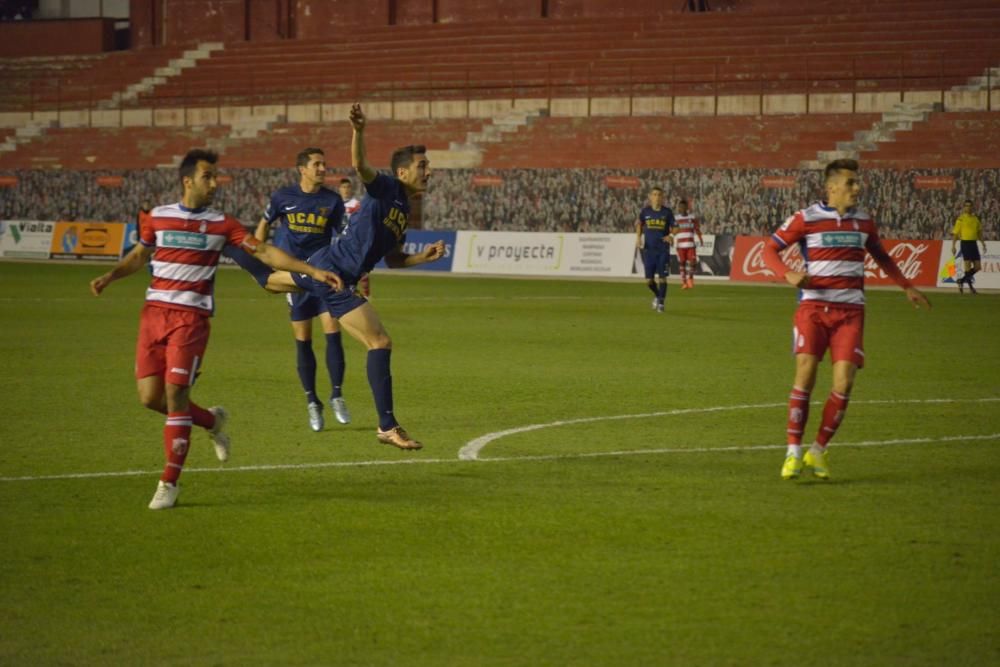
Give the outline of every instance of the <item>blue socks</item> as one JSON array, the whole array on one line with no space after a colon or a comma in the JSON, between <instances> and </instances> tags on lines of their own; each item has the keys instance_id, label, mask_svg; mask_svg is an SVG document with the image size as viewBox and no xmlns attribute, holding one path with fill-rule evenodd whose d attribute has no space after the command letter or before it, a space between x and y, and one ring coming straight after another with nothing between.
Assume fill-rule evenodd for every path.
<instances>
[{"instance_id":1,"label":"blue socks","mask_svg":"<svg viewBox=\"0 0 1000 667\"><path fill-rule=\"evenodd\" d=\"M330 376L332 388L331 398L340 398L342 394L341 388L343 383L346 367L341 332L326 334L326 364Z\"/></svg>"},{"instance_id":2,"label":"blue socks","mask_svg":"<svg viewBox=\"0 0 1000 667\"><path fill-rule=\"evenodd\" d=\"M658 299L660 303L664 303L667 291L667 284L666 280L662 280L664 281L658 283L657 288L656 294Z\"/></svg>"},{"instance_id":3,"label":"blue socks","mask_svg":"<svg viewBox=\"0 0 1000 667\"><path fill-rule=\"evenodd\" d=\"M307 397L307 401L311 403L318 403L320 402L316 394L316 374L317 364L311 340L304 341L296 340L297 362L297 369L303 389L304 389Z\"/></svg>"},{"instance_id":4,"label":"blue socks","mask_svg":"<svg viewBox=\"0 0 1000 667\"><path fill-rule=\"evenodd\" d=\"M393 414L392 381L390 371L390 363L391 349L375 349L369 351L367 355L367 373L370 386L372 391L379 420L379 428L383 431L387 431L399 425Z\"/></svg>"}]
</instances>

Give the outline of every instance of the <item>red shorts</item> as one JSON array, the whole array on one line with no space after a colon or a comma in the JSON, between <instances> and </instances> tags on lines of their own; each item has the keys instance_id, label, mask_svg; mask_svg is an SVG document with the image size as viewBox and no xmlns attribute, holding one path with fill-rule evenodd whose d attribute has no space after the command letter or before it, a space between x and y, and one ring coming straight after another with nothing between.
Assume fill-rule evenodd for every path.
<instances>
[{"instance_id":1,"label":"red shorts","mask_svg":"<svg viewBox=\"0 0 1000 667\"><path fill-rule=\"evenodd\" d=\"M210 330L210 321L207 316L191 311L160 307L146 304L141 312L139 333L136 348L135 377L139 379L150 376L162 376L167 383L184 386L193 386L207 346Z\"/></svg>"},{"instance_id":2,"label":"red shorts","mask_svg":"<svg viewBox=\"0 0 1000 667\"><path fill-rule=\"evenodd\" d=\"M795 354L803 353L810 354L822 359L826 350L830 348L831 362L850 361L860 369L864 364L863 340L864 308L851 308L807 302L800 305L794 317L793 348Z\"/></svg>"},{"instance_id":3,"label":"red shorts","mask_svg":"<svg viewBox=\"0 0 1000 667\"><path fill-rule=\"evenodd\" d=\"M690 248L676 248L676 255L679 262L684 262L697 261L697 248L692 247Z\"/></svg>"}]
</instances>

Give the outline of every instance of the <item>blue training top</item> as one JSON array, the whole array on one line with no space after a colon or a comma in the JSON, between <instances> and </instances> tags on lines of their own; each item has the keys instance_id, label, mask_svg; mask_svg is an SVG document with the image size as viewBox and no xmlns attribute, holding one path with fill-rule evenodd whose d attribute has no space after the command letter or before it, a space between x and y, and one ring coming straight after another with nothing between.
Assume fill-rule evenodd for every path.
<instances>
[{"instance_id":1,"label":"blue training top","mask_svg":"<svg viewBox=\"0 0 1000 667\"><path fill-rule=\"evenodd\" d=\"M676 224L672 210L667 207L662 207L657 211L646 205L639 214L639 220L642 224L644 239L643 247L647 253L669 253L669 248L663 240Z\"/></svg>"},{"instance_id":2,"label":"blue training top","mask_svg":"<svg viewBox=\"0 0 1000 667\"><path fill-rule=\"evenodd\" d=\"M368 196L362 200L360 209L351 217L347 229L329 245L316 252L308 260L311 265L340 274L347 285L353 285L364 274L372 271L376 264L405 240L410 207L404 186L398 179L379 173L373 181L364 185Z\"/></svg>"},{"instance_id":3,"label":"blue training top","mask_svg":"<svg viewBox=\"0 0 1000 667\"><path fill-rule=\"evenodd\" d=\"M273 193L262 217L270 223L280 221L273 237L273 244L296 258L304 260L328 245L340 232L344 214L344 203L339 193L322 186L316 193L306 193L297 184L280 188Z\"/></svg>"}]
</instances>

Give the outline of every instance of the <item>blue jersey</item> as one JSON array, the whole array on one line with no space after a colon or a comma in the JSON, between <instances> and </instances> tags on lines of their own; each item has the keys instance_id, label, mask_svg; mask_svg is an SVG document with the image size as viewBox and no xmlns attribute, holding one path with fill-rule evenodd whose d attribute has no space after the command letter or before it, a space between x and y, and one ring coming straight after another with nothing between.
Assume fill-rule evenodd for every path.
<instances>
[{"instance_id":1,"label":"blue jersey","mask_svg":"<svg viewBox=\"0 0 1000 667\"><path fill-rule=\"evenodd\" d=\"M298 184L281 188L273 193L262 217L270 223L280 221L272 240L273 244L296 258L304 260L319 250L329 245L332 239L339 233L344 215L344 203L338 192L322 187L315 193L305 193Z\"/></svg>"},{"instance_id":2,"label":"blue jersey","mask_svg":"<svg viewBox=\"0 0 1000 667\"><path fill-rule=\"evenodd\" d=\"M667 207L662 207L657 211L648 206L643 208L639 215L639 220L642 225L644 240L643 247L647 253L669 253L669 248L663 239L668 235L676 223L671 209Z\"/></svg>"},{"instance_id":3,"label":"blue jersey","mask_svg":"<svg viewBox=\"0 0 1000 667\"><path fill-rule=\"evenodd\" d=\"M359 210L351 217L347 230L331 244L308 259L309 263L317 267L338 273L348 285L354 285L363 274L371 272L376 264L405 240L410 207L404 186L398 179L382 174L377 174L374 180L364 186L368 196L363 198Z\"/></svg>"}]
</instances>

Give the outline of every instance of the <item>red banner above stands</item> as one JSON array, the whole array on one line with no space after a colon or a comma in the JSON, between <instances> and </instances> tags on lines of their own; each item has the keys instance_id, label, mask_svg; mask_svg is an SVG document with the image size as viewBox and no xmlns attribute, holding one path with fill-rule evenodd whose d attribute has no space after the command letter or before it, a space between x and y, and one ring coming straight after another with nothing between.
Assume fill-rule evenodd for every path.
<instances>
[{"instance_id":1,"label":"red banner above stands","mask_svg":"<svg viewBox=\"0 0 1000 667\"><path fill-rule=\"evenodd\" d=\"M604 180L605 184L608 188L625 189L638 189L641 187L641 183L638 177L628 176L606 176Z\"/></svg>"},{"instance_id":2,"label":"red banner above stands","mask_svg":"<svg viewBox=\"0 0 1000 667\"><path fill-rule=\"evenodd\" d=\"M95 180L97 185L101 187L118 188L122 187L125 179L121 176L97 176Z\"/></svg>"},{"instance_id":3,"label":"red banner above stands","mask_svg":"<svg viewBox=\"0 0 1000 667\"><path fill-rule=\"evenodd\" d=\"M216 178L217 184L222 185L231 183L233 179L231 175L225 174L219 174Z\"/></svg>"},{"instance_id":4,"label":"red banner above stands","mask_svg":"<svg viewBox=\"0 0 1000 667\"><path fill-rule=\"evenodd\" d=\"M0 187L16 187L19 183L19 178L16 176L0 176Z\"/></svg>"},{"instance_id":5,"label":"red banner above stands","mask_svg":"<svg viewBox=\"0 0 1000 667\"><path fill-rule=\"evenodd\" d=\"M471 184L475 187L498 187L503 185L504 180L501 176L489 175L473 175L471 178Z\"/></svg>"},{"instance_id":6,"label":"red banner above stands","mask_svg":"<svg viewBox=\"0 0 1000 667\"><path fill-rule=\"evenodd\" d=\"M791 189L796 185L797 179L795 176L765 176L761 178L761 186L766 189Z\"/></svg>"},{"instance_id":7,"label":"red banner above stands","mask_svg":"<svg viewBox=\"0 0 1000 667\"><path fill-rule=\"evenodd\" d=\"M955 190L955 179L951 176L914 176L913 183L915 189L928 189L951 190Z\"/></svg>"},{"instance_id":8,"label":"red banner above stands","mask_svg":"<svg viewBox=\"0 0 1000 667\"><path fill-rule=\"evenodd\" d=\"M935 286L937 282L938 259L940 254L941 240L882 240L887 252L900 269L904 276L918 286ZM740 236L735 240L730 276L731 281L776 282L780 281L763 261L763 248L768 237L754 237ZM865 261L865 271L866 285L895 285L893 281L887 277L871 256L866 254ZM804 262L797 245L792 245L781 255L787 267L795 271L804 271Z\"/></svg>"}]
</instances>

